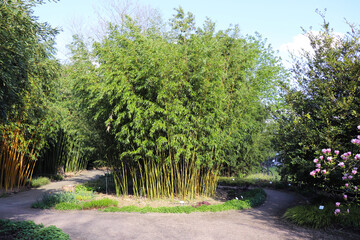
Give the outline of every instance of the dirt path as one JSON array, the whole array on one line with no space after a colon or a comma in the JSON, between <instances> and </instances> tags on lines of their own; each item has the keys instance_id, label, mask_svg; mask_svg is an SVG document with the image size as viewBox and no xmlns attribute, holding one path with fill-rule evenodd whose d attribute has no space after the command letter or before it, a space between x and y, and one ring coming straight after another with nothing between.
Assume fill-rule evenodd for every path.
<instances>
[{"instance_id":1,"label":"dirt path","mask_svg":"<svg viewBox=\"0 0 360 240\"><path fill-rule=\"evenodd\" d=\"M96 211L70 211L38 210L30 208L31 203L39 199L45 191L55 191L65 185L83 182L101 175L103 171L90 171L76 177L65 181L50 184L39 189L19 193L7 198L0 199L0 218L19 219L26 219L47 225L55 225L70 235L73 240L82 239L86 240L111 239L197 239L201 240L222 239L264 239L268 240L277 239L360 239L360 236L346 236L342 233L333 231L327 232L301 228L285 222L280 218L286 208L297 203L300 199L296 194L272 190L266 190L268 196L266 202L259 208L243 211L231 211L216 213L167 214L150 213L146 214L134 213L104 213Z\"/></svg>"}]
</instances>

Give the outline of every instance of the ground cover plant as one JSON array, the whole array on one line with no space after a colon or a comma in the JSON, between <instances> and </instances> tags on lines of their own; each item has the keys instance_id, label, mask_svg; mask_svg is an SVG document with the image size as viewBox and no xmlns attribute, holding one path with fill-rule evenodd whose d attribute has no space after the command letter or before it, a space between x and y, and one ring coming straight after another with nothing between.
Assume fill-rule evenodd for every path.
<instances>
[{"instance_id":1,"label":"ground cover plant","mask_svg":"<svg viewBox=\"0 0 360 240\"><path fill-rule=\"evenodd\" d=\"M13 221L0 219L0 238L9 240L16 239L34 239L51 240L55 239L60 240L70 240L69 235L65 233L60 229L54 226L45 227L41 224L38 225L31 221Z\"/></svg>"},{"instance_id":2,"label":"ground cover plant","mask_svg":"<svg viewBox=\"0 0 360 240\"><path fill-rule=\"evenodd\" d=\"M102 208L111 206L115 206L119 203L115 200L106 198L99 199L95 199L96 195L94 194L93 190L89 190L89 189L82 185L77 185L75 188L75 192L64 191L52 193L50 192L43 194L42 199L32 204L33 209L34 208L47 209L54 208L58 210L78 210L85 209Z\"/></svg>"},{"instance_id":3,"label":"ground cover plant","mask_svg":"<svg viewBox=\"0 0 360 240\"><path fill-rule=\"evenodd\" d=\"M334 210L335 202L328 202L324 204L301 205L289 209L284 213L284 218L298 225L303 226L319 229L333 227L360 228L360 209L359 205L353 204L348 207L352 210L348 213L346 212L343 214L335 215ZM321 210L319 209L320 205L325 207Z\"/></svg>"}]
</instances>

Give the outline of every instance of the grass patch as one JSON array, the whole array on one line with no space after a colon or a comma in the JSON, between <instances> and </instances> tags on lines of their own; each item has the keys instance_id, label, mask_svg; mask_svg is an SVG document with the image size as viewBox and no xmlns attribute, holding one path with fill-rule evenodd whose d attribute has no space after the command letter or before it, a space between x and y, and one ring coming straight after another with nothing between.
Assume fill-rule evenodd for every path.
<instances>
[{"instance_id":1,"label":"grass patch","mask_svg":"<svg viewBox=\"0 0 360 240\"><path fill-rule=\"evenodd\" d=\"M58 210L80 210L93 209L97 209L111 207L111 206L114 207L118 205L118 203L117 201L112 199L104 198L105 199L94 200L86 202L62 202L55 205L55 209Z\"/></svg>"},{"instance_id":2,"label":"grass patch","mask_svg":"<svg viewBox=\"0 0 360 240\"><path fill-rule=\"evenodd\" d=\"M317 229L322 229L336 226L345 227L360 227L360 206L356 205L349 206L350 211L348 214L345 209L341 209L342 213L339 215L334 214L335 207L335 203L328 203L324 205L324 209L322 210L319 209L319 205L303 205L294 207L287 210L284 215L285 219L298 225L303 226L309 227Z\"/></svg>"},{"instance_id":3,"label":"grass patch","mask_svg":"<svg viewBox=\"0 0 360 240\"><path fill-rule=\"evenodd\" d=\"M36 188L41 187L41 186L49 184L51 182L49 178L45 177L36 177L38 178L33 178L29 183L31 187Z\"/></svg>"},{"instance_id":4,"label":"grass patch","mask_svg":"<svg viewBox=\"0 0 360 240\"><path fill-rule=\"evenodd\" d=\"M63 202L56 204L55 207L56 210L81 210L83 209L81 204L73 202Z\"/></svg>"},{"instance_id":5,"label":"grass patch","mask_svg":"<svg viewBox=\"0 0 360 240\"><path fill-rule=\"evenodd\" d=\"M280 176L276 170L276 168L272 168L273 176L262 173L254 173L249 175L245 177L220 177L218 183L218 185L227 186L248 186L250 185L261 188L267 187L265 188L283 189L288 187L289 186L285 183L280 181Z\"/></svg>"},{"instance_id":6,"label":"grass patch","mask_svg":"<svg viewBox=\"0 0 360 240\"><path fill-rule=\"evenodd\" d=\"M41 224L38 225L31 221L16 221L4 220L0 219L0 238L3 239L34 239L51 240L55 239L62 240L70 240L69 235L64 233L62 230L54 226L45 227Z\"/></svg>"},{"instance_id":7,"label":"grass patch","mask_svg":"<svg viewBox=\"0 0 360 240\"><path fill-rule=\"evenodd\" d=\"M117 201L112 199L104 198L105 199L93 200L88 202L84 202L82 206L83 206L83 210L84 209L103 208L113 206L117 206L118 204L118 202Z\"/></svg>"},{"instance_id":8,"label":"grass patch","mask_svg":"<svg viewBox=\"0 0 360 240\"><path fill-rule=\"evenodd\" d=\"M109 207L103 210L105 212L134 212L147 213L151 212L162 213L180 213L203 212L217 212L231 210L238 210L247 209L258 206L264 202L266 198L266 192L262 189L255 189L249 191L242 194L243 198L238 200L234 199L226 202L222 204L210 205L202 205L198 207L187 206L165 207L159 207L155 208L151 207L146 207L142 208L135 206L125 206L120 208L118 207Z\"/></svg>"}]
</instances>

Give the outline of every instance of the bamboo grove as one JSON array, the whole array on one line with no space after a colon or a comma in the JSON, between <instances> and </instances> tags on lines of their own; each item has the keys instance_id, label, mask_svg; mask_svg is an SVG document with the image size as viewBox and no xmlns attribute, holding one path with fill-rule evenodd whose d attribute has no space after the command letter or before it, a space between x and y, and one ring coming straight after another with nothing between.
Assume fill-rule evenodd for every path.
<instances>
[{"instance_id":1,"label":"bamboo grove","mask_svg":"<svg viewBox=\"0 0 360 240\"><path fill-rule=\"evenodd\" d=\"M47 24L40 23L33 17L31 8L42 1L8 1L1 4L0 37L13 45L0 46L0 59L4 64L0 72L4 87L0 92L0 188L10 189L24 184L34 174L54 174L61 165L66 172L82 169L91 164L107 165L113 173L117 194L143 196L151 198L168 197L193 198L201 194L211 195L215 193L218 177L222 174L246 173L265 159L271 152L268 120L273 109L279 102L276 90L284 78L282 68L272 50L260 36L241 36L237 27L216 32L215 24L208 20L204 22L203 27L196 27L193 15L178 8L167 26L156 15L145 22L124 15L116 24L109 23L106 34L96 40L88 40L77 34L69 48L72 56L67 64L60 64L54 57L53 40L58 31Z\"/></svg>"},{"instance_id":2,"label":"bamboo grove","mask_svg":"<svg viewBox=\"0 0 360 240\"><path fill-rule=\"evenodd\" d=\"M43 174L55 173L58 166L63 165L67 166L69 171L86 166L83 150L78 150L83 146L78 129L71 130L66 126L70 125L68 114L71 103L61 98L62 87L66 84L59 78L60 72L60 65L54 57L54 38L59 31L46 24L38 22L34 16L32 8L44 1L23 1L0 1L0 121L0 190L10 190L24 186L34 173ZM60 134L64 133L66 141L61 141ZM55 149L60 150L57 155ZM60 154L66 157L59 158ZM51 159L50 155L56 156Z\"/></svg>"},{"instance_id":3,"label":"bamboo grove","mask_svg":"<svg viewBox=\"0 0 360 240\"><path fill-rule=\"evenodd\" d=\"M71 47L73 55L68 77L75 80L74 93L84 114L94 123L96 131L102 142L105 159L113 172L118 194L133 194L156 198L163 196L172 197L192 198L200 194L212 195L215 191L218 177L223 166L239 166L243 169L250 169L266 158L265 120L269 117L270 100L274 101L276 88L281 78L281 69L271 51L260 37L240 37L237 27L216 33L214 24L210 21L205 22L203 28L195 28L194 16L190 13L186 14L180 7L170 22L171 30L167 31L158 26L145 29L130 17L120 25L109 25L108 33L90 48L79 37L75 38ZM246 147L243 141L249 142Z\"/></svg>"}]
</instances>

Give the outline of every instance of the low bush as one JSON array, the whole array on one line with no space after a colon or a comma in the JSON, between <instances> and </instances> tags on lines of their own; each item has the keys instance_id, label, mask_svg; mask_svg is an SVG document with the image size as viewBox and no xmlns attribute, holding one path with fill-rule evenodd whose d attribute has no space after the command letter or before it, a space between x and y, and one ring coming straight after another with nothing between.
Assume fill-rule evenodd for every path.
<instances>
[{"instance_id":1,"label":"low bush","mask_svg":"<svg viewBox=\"0 0 360 240\"><path fill-rule=\"evenodd\" d=\"M294 207L287 210L284 215L284 218L298 225L303 226L319 229L328 228L333 226L348 227L360 227L360 206L354 205L350 207L350 211L348 214L346 211L340 214L335 215L334 212L335 207L335 203L328 203L324 205L324 209L322 210L319 209L319 205L303 205Z\"/></svg>"},{"instance_id":2,"label":"low bush","mask_svg":"<svg viewBox=\"0 0 360 240\"><path fill-rule=\"evenodd\" d=\"M163 207L151 208L153 207L146 207L142 208L135 206L125 206L120 208L116 207L110 207L103 210L105 212L134 212L147 213L151 212L164 213L180 213L203 212L216 212L230 210L238 210L247 209L258 206L264 202L266 198L266 192L262 189L255 189L242 193L243 198L238 200L234 199L226 202L222 204L211 205L201 204L202 205L197 207L189 206Z\"/></svg>"},{"instance_id":3,"label":"low bush","mask_svg":"<svg viewBox=\"0 0 360 240\"><path fill-rule=\"evenodd\" d=\"M29 183L31 187L36 188L37 188L44 185L49 184L51 182L49 178L45 177L36 177L38 178L33 178Z\"/></svg>"},{"instance_id":4,"label":"low bush","mask_svg":"<svg viewBox=\"0 0 360 240\"><path fill-rule=\"evenodd\" d=\"M38 201L33 204L32 203L32 208L48 209L54 207L56 204L66 202L71 203L76 202L76 198L74 194L69 192L60 192L58 193L45 193L43 196L41 201Z\"/></svg>"},{"instance_id":5,"label":"low bush","mask_svg":"<svg viewBox=\"0 0 360 240\"><path fill-rule=\"evenodd\" d=\"M75 196L76 200L83 201L85 201L90 200L94 198L94 192L92 188L86 187L84 185L80 184L75 187Z\"/></svg>"},{"instance_id":6,"label":"low bush","mask_svg":"<svg viewBox=\"0 0 360 240\"><path fill-rule=\"evenodd\" d=\"M4 220L0 219L0 239L5 239L9 240L14 239L32 239L51 240L55 239L60 240L69 240L70 238L68 234L66 234L60 229L54 226L45 227L41 224L38 225L31 221L16 221Z\"/></svg>"}]
</instances>

